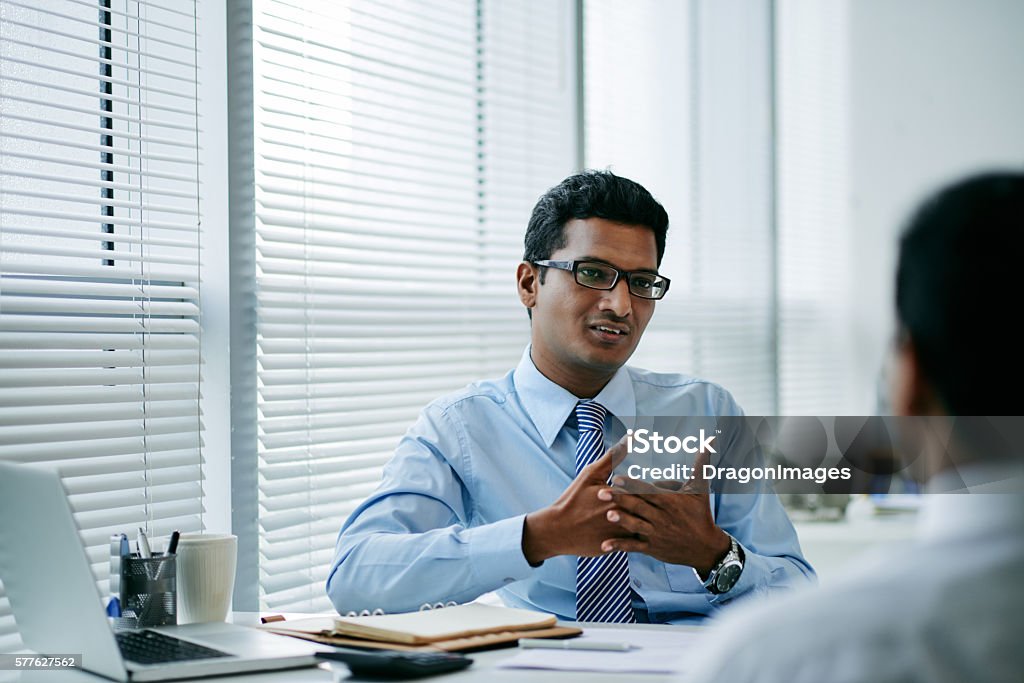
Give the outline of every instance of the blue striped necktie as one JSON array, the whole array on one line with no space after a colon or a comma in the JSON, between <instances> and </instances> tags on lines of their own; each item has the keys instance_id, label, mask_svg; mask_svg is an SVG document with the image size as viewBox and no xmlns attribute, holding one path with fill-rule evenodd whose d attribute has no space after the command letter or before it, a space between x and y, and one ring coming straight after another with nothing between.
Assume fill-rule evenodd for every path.
<instances>
[{"instance_id":1,"label":"blue striped necktie","mask_svg":"<svg viewBox=\"0 0 1024 683\"><path fill-rule=\"evenodd\" d=\"M576 620L588 622L631 623L635 622L630 593L628 559L624 552L614 552L595 557L577 557L576 598ZM601 457L604 453L603 426L607 410L601 405L592 401L578 402L575 410L579 427L579 439L576 451L576 469L577 475L588 465Z\"/></svg>"}]
</instances>

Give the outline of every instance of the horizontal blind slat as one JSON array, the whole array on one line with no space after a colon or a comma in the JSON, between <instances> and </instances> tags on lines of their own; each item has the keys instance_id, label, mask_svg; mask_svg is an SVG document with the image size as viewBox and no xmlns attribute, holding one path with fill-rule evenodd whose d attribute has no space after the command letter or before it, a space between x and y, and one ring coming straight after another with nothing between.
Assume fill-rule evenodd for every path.
<instances>
[{"instance_id":1,"label":"horizontal blind slat","mask_svg":"<svg viewBox=\"0 0 1024 683\"><path fill-rule=\"evenodd\" d=\"M199 396L198 384L183 381L179 383L111 386L106 385L100 386L61 387L51 389L36 387L29 393L21 389L0 389L0 408L27 406L62 406L76 405L87 406L95 404L105 406L115 403L125 403L171 401L194 398Z\"/></svg>"},{"instance_id":2,"label":"horizontal blind slat","mask_svg":"<svg viewBox=\"0 0 1024 683\"><path fill-rule=\"evenodd\" d=\"M200 446L200 437L194 426L190 432L156 435L98 439L89 441L81 440L27 444L0 445L0 459L18 462L28 462L41 463L58 460L136 454L140 456L147 453L195 448Z\"/></svg>"}]
</instances>

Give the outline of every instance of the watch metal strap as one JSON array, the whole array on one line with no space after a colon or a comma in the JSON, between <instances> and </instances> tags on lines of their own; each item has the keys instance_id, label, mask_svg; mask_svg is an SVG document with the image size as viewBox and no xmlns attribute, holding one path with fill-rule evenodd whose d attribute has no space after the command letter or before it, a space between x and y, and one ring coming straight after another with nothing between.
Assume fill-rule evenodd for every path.
<instances>
[{"instance_id":1,"label":"watch metal strap","mask_svg":"<svg viewBox=\"0 0 1024 683\"><path fill-rule=\"evenodd\" d=\"M695 568L693 570L695 575L706 590L715 594L722 594L716 591L715 581L721 569L732 560L740 561L740 547L736 539L728 533L730 540L730 549L726 554L710 571L706 580L702 580L699 574Z\"/></svg>"}]
</instances>

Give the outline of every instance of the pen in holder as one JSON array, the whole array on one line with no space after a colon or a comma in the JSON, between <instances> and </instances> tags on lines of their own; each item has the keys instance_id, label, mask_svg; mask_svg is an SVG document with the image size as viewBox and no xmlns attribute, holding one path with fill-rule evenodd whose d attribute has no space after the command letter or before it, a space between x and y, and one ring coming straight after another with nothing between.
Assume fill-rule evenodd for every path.
<instances>
[{"instance_id":1,"label":"pen in holder","mask_svg":"<svg viewBox=\"0 0 1024 683\"><path fill-rule=\"evenodd\" d=\"M120 598L122 615L118 625L123 628L142 628L155 626L172 625L177 624L176 607L176 556L172 554L143 558L133 555L123 557L121 563Z\"/></svg>"}]
</instances>

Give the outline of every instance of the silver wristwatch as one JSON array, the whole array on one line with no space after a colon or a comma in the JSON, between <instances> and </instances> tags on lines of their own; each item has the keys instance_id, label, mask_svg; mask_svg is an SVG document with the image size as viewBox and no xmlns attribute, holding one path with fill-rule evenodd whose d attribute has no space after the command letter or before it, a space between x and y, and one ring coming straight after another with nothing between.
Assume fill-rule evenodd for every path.
<instances>
[{"instance_id":1,"label":"silver wristwatch","mask_svg":"<svg viewBox=\"0 0 1024 683\"><path fill-rule=\"evenodd\" d=\"M717 565L711 569L706 581L702 580L694 568L694 573L705 589L716 595L725 593L732 589L740 578L744 565L743 551L737 541L730 535L731 546L727 553Z\"/></svg>"}]
</instances>

